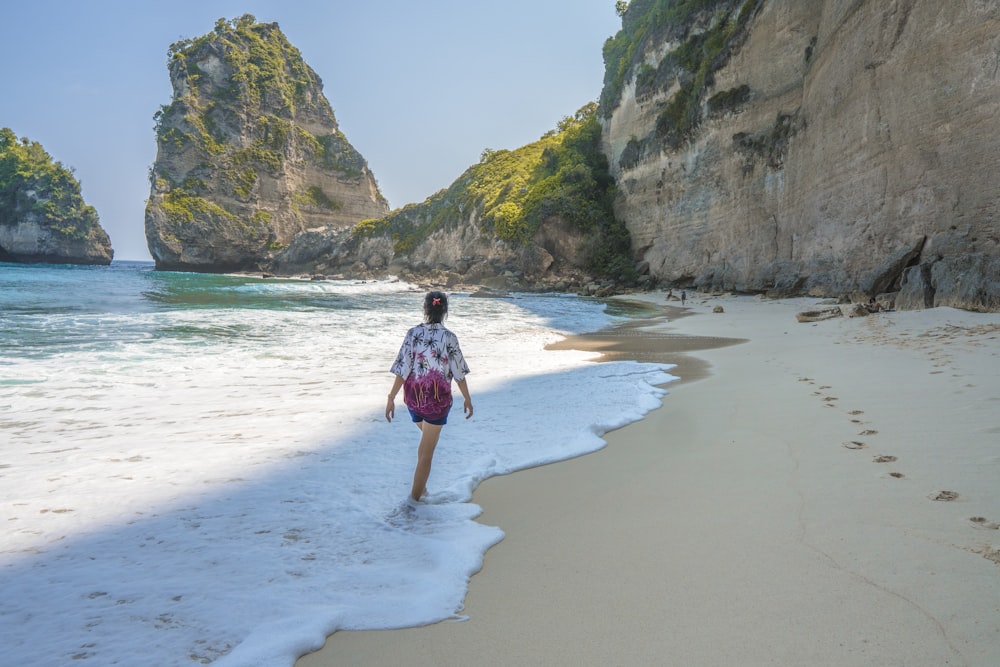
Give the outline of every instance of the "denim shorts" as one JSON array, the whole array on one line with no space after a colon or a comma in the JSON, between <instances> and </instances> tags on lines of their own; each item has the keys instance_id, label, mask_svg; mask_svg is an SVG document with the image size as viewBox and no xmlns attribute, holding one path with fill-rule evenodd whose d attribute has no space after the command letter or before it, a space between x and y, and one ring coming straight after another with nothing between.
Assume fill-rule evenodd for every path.
<instances>
[{"instance_id":1,"label":"denim shorts","mask_svg":"<svg viewBox=\"0 0 1000 667\"><path fill-rule=\"evenodd\" d=\"M417 423L422 421L432 425L439 425L444 426L447 422L448 412L450 412L450 405L448 411L444 415L437 419L430 419L423 416L416 412L411 408L407 408L411 416L413 422Z\"/></svg>"}]
</instances>

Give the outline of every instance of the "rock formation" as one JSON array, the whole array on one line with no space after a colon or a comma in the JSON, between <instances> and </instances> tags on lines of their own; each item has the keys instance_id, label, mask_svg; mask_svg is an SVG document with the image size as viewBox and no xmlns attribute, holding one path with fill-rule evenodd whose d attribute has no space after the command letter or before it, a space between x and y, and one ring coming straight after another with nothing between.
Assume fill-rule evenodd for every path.
<instances>
[{"instance_id":1,"label":"rock formation","mask_svg":"<svg viewBox=\"0 0 1000 667\"><path fill-rule=\"evenodd\" d=\"M864 297L895 292L897 309L943 305L976 310L1000 310L1000 71L1000 4L990 0L943 2L936 0L725 0L681 3L668 0L632 0L623 16L623 30L605 45L606 76L601 105L605 149L620 190L615 210L629 228L637 258L649 263L652 275L666 284L787 294Z\"/></svg>"},{"instance_id":2,"label":"rock formation","mask_svg":"<svg viewBox=\"0 0 1000 667\"><path fill-rule=\"evenodd\" d=\"M421 203L409 205L380 218L364 221L351 230L317 230L297 236L288 248L276 258L275 268L280 273L313 272L377 277L392 274L416 281L432 281L442 285L475 284L499 288L534 289L603 288L612 282L633 284L637 281L626 230L614 217L612 203L615 190L600 145L601 130L593 102L563 120L557 130L547 133L536 142L511 151L484 151L481 162L471 167L450 186Z\"/></svg>"},{"instance_id":3,"label":"rock formation","mask_svg":"<svg viewBox=\"0 0 1000 667\"><path fill-rule=\"evenodd\" d=\"M201 271L268 270L275 256L289 247L296 235L316 228L344 229L366 218L383 216L389 208L364 160L339 129L318 77L275 24L259 24L250 14L229 22L220 19L212 33L170 46L169 67L174 99L156 114L158 153L150 173L151 191L145 218L147 243L158 269Z\"/></svg>"},{"instance_id":4,"label":"rock formation","mask_svg":"<svg viewBox=\"0 0 1000 667\"><path fill-rule=\"evenodd\" d=\"M41 145L24 138L19 140L9 128L0 128L0 261L84 264L111 264L113 252L107 233L100 225L97 211L83 201L79 182L60 162L54 161Z\"/></svg>"}]
</instances>

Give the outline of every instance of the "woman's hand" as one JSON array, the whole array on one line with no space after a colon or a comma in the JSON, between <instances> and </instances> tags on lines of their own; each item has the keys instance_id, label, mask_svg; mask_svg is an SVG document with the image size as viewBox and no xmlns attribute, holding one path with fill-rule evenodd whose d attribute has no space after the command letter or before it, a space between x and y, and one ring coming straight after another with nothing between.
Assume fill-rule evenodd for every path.
<instances>
[{"instance_id":1,"label":"woman's hand","mask_svg":"<svg viewBox=\"0 0 1000 667\"><path fill-rule=\"evenodd\" d=\"M465 398L463 408L463 410L466 416L465 418L468 419L473 416L473 406L470 398Z\"/></svg>"}]
</instances>

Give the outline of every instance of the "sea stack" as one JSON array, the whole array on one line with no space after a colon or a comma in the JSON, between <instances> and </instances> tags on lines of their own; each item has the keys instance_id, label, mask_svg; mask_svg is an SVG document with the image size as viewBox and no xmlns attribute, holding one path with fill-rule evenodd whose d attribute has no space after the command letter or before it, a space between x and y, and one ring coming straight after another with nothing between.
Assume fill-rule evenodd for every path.
<instances>
[{"instance_id":1,"label":"sea stack","mask_svg":"<svg viewBox=\"0 0 1000 667\"><path fill-rule=\"evenodd\" d=\"M297 234L310 230L350 228L363 219L384 216L389 209L367 164L341 132L319 78L274 23L259 23L249 14L228 22L220 18L211 34L173 44L167 53L174 99L155 114L158 154L150 172L151 192L146 208L145 225L148 247L158 269L212 272L266 270Z\"/></svg>"}]
</instances>

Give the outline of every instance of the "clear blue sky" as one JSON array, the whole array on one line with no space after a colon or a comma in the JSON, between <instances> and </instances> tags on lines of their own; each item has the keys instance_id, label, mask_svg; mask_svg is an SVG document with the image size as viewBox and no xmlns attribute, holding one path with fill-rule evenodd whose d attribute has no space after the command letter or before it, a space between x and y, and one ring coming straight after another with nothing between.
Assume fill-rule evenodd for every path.
<instances>
[{"instance_id":1,"label":"clear blue sky","mask_svg":"<svg viewBox=\"0 0 1000 667\"><path fill-rule=\"evenodd\" d=\"M621 27L612 0L505 0L499 3L470 0L246 0L239 2L224 0L14 0L4 3L0 61L0 126L40 143L55 159L76 170L86 202L96 207L114 246L116 259L149 259L143 228L144 205L150 191L146 173L156 157L152 114L172 97L165 57L170 43L210 32L219 17L229 19L251 12L259 21L276 22L321 79L342 130L367 161L392 208L419 201L448 185L479 158L483 148L512 149L534 141L580 107L599 98L603 76L602 44Z\"/></svg>"}]
</instances>

